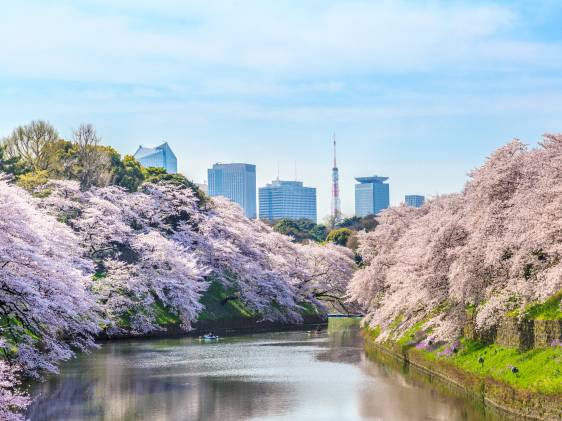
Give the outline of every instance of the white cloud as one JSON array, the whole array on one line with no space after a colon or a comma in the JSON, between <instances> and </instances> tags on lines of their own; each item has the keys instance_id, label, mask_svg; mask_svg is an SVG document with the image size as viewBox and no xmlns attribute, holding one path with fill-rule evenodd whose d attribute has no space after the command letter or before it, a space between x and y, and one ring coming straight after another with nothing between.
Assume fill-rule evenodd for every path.
<instances>
[{"instance_id":1,"label":"white cloud","mask_svg":"<svg viewBox=\"0 0 562 421\"><path fill-rule=\"evenodd\" d=\"M215 78L226 80L230 77L232 89L241 83L233 79L251 80L256 75L272 80L296 77L312 77L319 74L330 77L360 74L425 71L438 67L476 67L485 64L510 65L539 59L549 52L550 64L561 65L551 57L561 57L559 47L504 39L503 35L517 24L518 16L507 7L433 2L422 5L417 2L314 2L309 4L262 2L212 2L186 6L183 1L138 2L112 7L107 3L90 3L87 9L81 2L35 3L32 7L18 3L6 8L0 32L0 72L24 77L162 84L171 81L203 81Z\"/></svg>"}]
</instances>

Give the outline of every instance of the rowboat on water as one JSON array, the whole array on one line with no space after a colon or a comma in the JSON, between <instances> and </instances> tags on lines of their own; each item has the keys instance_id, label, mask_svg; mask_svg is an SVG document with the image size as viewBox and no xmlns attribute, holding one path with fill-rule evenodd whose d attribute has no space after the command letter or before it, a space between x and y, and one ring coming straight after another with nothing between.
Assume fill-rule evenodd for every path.
<instances>
[{"instance_id":1,"label":"rowboat on water","mask_svg":"<svg viewBox=\"0 0 562 421\"><path fill-rule=\"evenodd\" d=\"M211 333L209 333L199 337L200 340L211 341L220 339L219 338L219 337Z\"/></svg>"}]
</instances>

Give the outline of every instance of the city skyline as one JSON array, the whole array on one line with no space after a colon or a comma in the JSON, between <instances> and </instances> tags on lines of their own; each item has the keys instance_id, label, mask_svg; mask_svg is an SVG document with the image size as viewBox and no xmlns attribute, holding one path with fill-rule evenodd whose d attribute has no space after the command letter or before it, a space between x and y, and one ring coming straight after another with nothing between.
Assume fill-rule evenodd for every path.
<instances>
[{"instance_id":1,"label":"city skyline","mask_svg":"<svg viewBox=\"0 0 562 421\"><path fill-rule=\"evenodd\" d=\"M295 180L281 180L279 177L279 166L277 169L277 177L272 181L261 186L255 180L256 192L256 204L259 206L254 205L257 218L262 219L261 214L261 206L260 193L261 189L273 187L276 182L281 183L298 183L302 188L314 190L314 217L308 218L315 222L321 223L328 217L334 218L334 170L336 173L336 178L338 197L339 200L339 173L336 161L336 144L335 135L332 141L333 153L333 165L331 171L332 195L330 203L330 214L324 215L318 215L318 204L316 196L317 186L309 187L303 187L304 181L298 181L296 172L297 170L295 163ZM215 167L227 166L250 166L254 168L256 180L259 172L258 165L246 162L242 163L215 162L212 169L207 169L207 178L202 180L192 179L200 188L204 186L203 191L211 196L217 196L222 195L239 204L247 212L243 204L245 200L239 199L233 199L234 195L230 193L217 193L222 190L222 187L217 187L216 180L213 184L213 187L208 191L212 172L215 171ZM152 151L157 151L163 147L171 152L174 158L174 166L176 166L175 155L169 146L167 141L162 144L153 148L139 146L133 157L141 152L141 160ZM354 192L354 208L353 212L347 213L339 211L339 202L337 205L340 220L345 217L358 216L357 209L357 188L355 184L352 188ZM145 166L159 166L153 164L140 162ZM355 177L356 182L357 181L366 177ZM404 203L404 200L399 203L389 205L394 206ZM421 197L425 200L425 196L413 195ZM375 176L370 178L381 178ZM382 177L386 180L388 177ZM406 198L411 195L405 195ZM366 216L366 214L359 216Z\"/></svg>"},{"instance_id":2,"label":"city skyline","mask_svg":"<svg viewBox=\"0 0 562 421\"><path fill-rule=\"evenodd\" d=\"M156 3L146 1L100 2L96 1L10 2L3 6L4 25L0 28L0 42L4 53L0 59L0 136L8 135L14 127L34 119L50 120L67 140L81 123L93 123L105 143L131 155L139 144L153 145L156 138L170 142L181 161L178 170L198 183L206 179L206 170L212 162L254 162L260 169L257 182L260 186L275 178L279 161L282 179L292 179L296 158L298 178L317 187L319 220L330 213L330 143L333 131L337 133L342 213L354 214L353 178L357 175L378 173L392 176L391 204L398 205L410 191L427 196L461 191L469 171L481 163L493 150L516 137L534 146L543 132L559 132L562 106L562 31L559 25L562 5L555 2L434 2L423 4L403 1L376 3L358 1L293 3L249 2L243 17L232 3L192 4L168 0Z\"/></svg>"},{"instance_id":3,"label":"city skyline","mask_svg":"<svg viewBox=\"0 0 562 421\"><path fill-rule=\"evenodd\" d=\"M303 181L296 180L296 167L295 171L295 180L280 180L279 175L279 168L277 178L263 186L258 186L256 180L258 171L256 164L246 163L232 163L216 162L207 171L207 181L192 180L210 196L223 196L240 205L248 217L271 220L286 219L307 219L318 223L316 187L304 186ZM336 161L336 143L334 135L333 149L331 215L327 215L336 223L349 216L366 216L378 213L389 206L389 184L383 184L389 177L370 176L354 178L361 184L355 184L354 189L355 210L353 214L343 214L339 208L339 196L338 169ZM169 173L176 173L177 159L167 141L155 147L145 147L140 145L134 155L144 167L162 167ZM375 181L383 186L385 191L379 191L373 187L370 192L373 212L358 210L358 188L370 185ZM409 198L417 198L422 205L426 197L417 195L405 195L405 204L410 206ZM379 194L385 195L381 206ZM249 169L252 176L248 180L246 174ZM252 195L252 190L258 195L255 201ZM173 158L171 162L167 156ZM364 204L361 208L367 208Z\"/></svg>"}]
</instances>

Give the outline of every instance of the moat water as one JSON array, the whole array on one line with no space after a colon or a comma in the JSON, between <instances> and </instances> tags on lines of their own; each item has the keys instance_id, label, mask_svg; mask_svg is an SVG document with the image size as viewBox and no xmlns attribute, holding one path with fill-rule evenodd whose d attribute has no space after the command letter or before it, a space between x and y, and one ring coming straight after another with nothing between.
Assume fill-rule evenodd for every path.
<instances>
[{"instance_id":1,"label":"moat water","mask_svg":"<svg viewBox=\"0 0 562 421\"><path fill-rule=\"evenodd\" d=\"M31 421L62 420L149 420L154 421L175 420L320 420L324 421L361 420L409 421L424 420L496 420L500 419L469 398L447 393L431 384L414 379L410 374L369 359L364 352L362 340L357 329L352 328L335 332L314 334L303 331L251 334L227 337L216 342L203 343L195 338L127 340L104 343L99 350L78 357L62 365L60 375L49 377L46 381L33 385L31 391L34 401L27 414Z\"/></svg>"}]
</instances>

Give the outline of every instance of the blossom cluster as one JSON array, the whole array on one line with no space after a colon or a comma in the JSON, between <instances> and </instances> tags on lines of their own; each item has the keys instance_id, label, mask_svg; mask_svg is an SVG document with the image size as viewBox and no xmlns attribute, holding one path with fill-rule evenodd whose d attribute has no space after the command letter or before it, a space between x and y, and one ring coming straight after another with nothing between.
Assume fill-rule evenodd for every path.
<instances>
[{"instance_id":1,"label":"blossom cluster","mask_svg":"<svg viewBox=\"0 0 562 421\"><path fill-rule=\"evenodd\" d=\"M355 266L352 254L348 249L333 245L297 244L259 221L248 220L238 206L220 197L202 203L190 188L172 183L144 183L137 192L131 193L115 186L82 190L77 182L54 180L46 184L37 199L3 178L0 182L0 362L0 406L17 418L17 410L25 406L27 397L17 392L16 370L27 376L38 376L45 371L56 372L58 362L70 358L76 350L85 351L95 346L93 338L102 329L109 335L120 333L143 334L160 328L156 313L163 308L178 316L184 329L189 330L203 308L201 299L212 279L238 291L237 297L259 317L268 320L300 322L304 302L323 310L323 300L343 297Z\"/></svg>"},{"instance_id":2,"label":"blossom cluster","mask_svg":"<svg viewBox=\"0 0 562 421\"><path fill-rule=\"evenodd\" d=\"M379 225L375 231L359 235L359 251L366 266L355 273L349 287L349 296L363 305L367 312L367 322L382 329L381 339L396 336L420 322L441 340L452 341L460 335L462 327L471 319L478 332L485 333L496 328L503 314L510 311L521 314L529 303L544 300L562 288L562 135L546 135L538 147L531 150L517 139L494 152L481 167L470 173L470 179L461 193L433 198L419 209L400 206L383 211L378 218Z\"/></svg>"}]
</instances>

